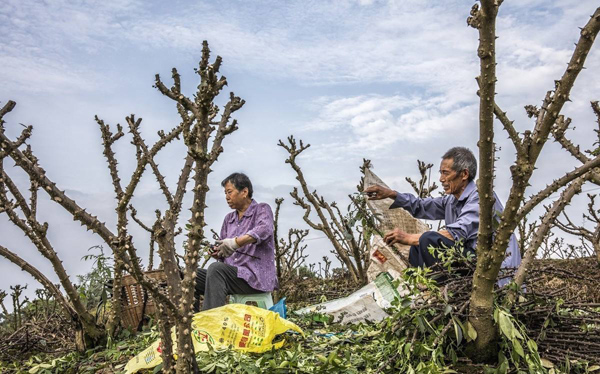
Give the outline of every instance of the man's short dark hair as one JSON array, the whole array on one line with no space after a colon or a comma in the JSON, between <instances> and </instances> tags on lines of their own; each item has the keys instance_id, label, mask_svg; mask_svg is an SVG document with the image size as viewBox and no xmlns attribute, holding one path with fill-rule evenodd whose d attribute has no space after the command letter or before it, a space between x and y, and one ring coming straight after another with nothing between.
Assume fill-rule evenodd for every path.
<instances>
[{"instance_id":1,"label":"man's short dark hair","mask_svg":"<svg viewBox=\"0 0 600 374\"><path fill-rule=\"evenodd\" d=\"M237 173L233 173L223 180L221 184L223 188L228 182L232 183L237 190L241 192L244 188L248 188L248 198L252 198L253 193L253 189L252 184L249 178L245 174L235 172Z\"/></svg>"},{"instance_id":2,"label":"man's short dark hair","mask_svg":"<svg viewBox=\"0 0 600 374\"><path fill-rule=\"evenodd\" d=\"M453 147L445 153L442 157L442 159L452 159L453 161L452 169L459 173L463 170L467 170L469 173L469 182L475 179L477 172L477 162L474 155L471 150L465 147Z\"/></svg>"}]
</instances>

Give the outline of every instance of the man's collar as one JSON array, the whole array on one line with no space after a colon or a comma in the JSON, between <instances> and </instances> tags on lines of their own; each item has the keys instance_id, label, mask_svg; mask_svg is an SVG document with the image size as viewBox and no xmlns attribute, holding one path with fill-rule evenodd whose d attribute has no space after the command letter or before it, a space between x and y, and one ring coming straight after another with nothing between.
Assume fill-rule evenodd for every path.
<instances>
[{"instance_id":1,"label":"man's collar","mask_svg":"<svg viewBox=\"0 0 600 374\"><path fill-rule=\"evenodd\" d=\"M258 205L254 199L252 199L251 203L248 207L244 213L242 217L252 217ZM232 211L234 212L230 212L231 216L229 219L229 223L234 223L238 215L237 211Z\"/></svg>"},{"instance_id":2,"label":"man's collar","mask_svg":"<svg viewBox=\"0 0 600 374\"><path fill-rule=\"evenodd\" d=\"M474 180L471 180L467 185L458 200L458 201L462 201L466 199L476 188L476 184Z\"/></svg>"}]
</instances>

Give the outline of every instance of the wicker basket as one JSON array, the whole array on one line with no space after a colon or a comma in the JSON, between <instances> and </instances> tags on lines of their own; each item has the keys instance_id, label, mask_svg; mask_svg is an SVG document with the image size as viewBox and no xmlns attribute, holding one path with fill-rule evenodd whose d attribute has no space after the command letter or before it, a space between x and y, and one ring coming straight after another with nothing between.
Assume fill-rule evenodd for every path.
<instances>
[{"instance_id":1,"label":"wicker basket","mask_svg":"<svg viewBox=\"0 0 600 374\"><path fill-rule=\"evenodd\" d=\"M154 315L156 311L156 307L153 298L148 296L148 294L136 280L130 275L125 275L122 280L122 301L123 303L121 320L123 327L135 330L139 328L144 316ZM146 276L157 281L161 287L166 288L166 276L162 270L153 270L145 273Z\"/></svg>"}]
</instances>

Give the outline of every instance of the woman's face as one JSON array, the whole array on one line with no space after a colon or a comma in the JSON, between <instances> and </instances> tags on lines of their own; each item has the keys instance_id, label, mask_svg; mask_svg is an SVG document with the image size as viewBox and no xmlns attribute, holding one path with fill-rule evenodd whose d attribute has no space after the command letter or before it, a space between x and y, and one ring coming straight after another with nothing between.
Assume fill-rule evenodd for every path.
<instances>
[{"instance_id":1,"label":"woman's face","mask_svg":"<svg viewBox=\"0 0 600 374\"><path fill-rule=\"evenodd\" d=\"M230 208L237 210L242 209L245 205L248 194L248 188L245 188L241 191L237 189L231 182L227 182L224 187L225 194L227 203Z\"/></svg>"}]
</instances>

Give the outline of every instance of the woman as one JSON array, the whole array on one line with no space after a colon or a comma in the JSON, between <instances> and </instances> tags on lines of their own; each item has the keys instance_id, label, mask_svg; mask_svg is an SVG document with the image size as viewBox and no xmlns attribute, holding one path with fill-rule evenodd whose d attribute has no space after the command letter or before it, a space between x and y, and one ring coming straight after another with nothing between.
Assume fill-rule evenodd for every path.
<instances>
[{"instance_id":1,"label":"woman","mask_svg":"<svg viewBox=\"0 0 600 374\"><path fill-rule=\"evenodd\" d=\"M203 311L225 305L227 294L251 294L274 291L278 285L276 274L274 254L273 221L273 214L269 205L265 203L258 203L252 199L253 189L251 182L244 173L233 173L220 183L224 188L227 204L234 210L225 216L220 233L221 240L217 241L217 248L211 253L218 261L209 265L208 269L198 269L197 274L195 291L196 297L195 310L199 311L199 295L204 295Z\"/></svg>"}]
</instances>

